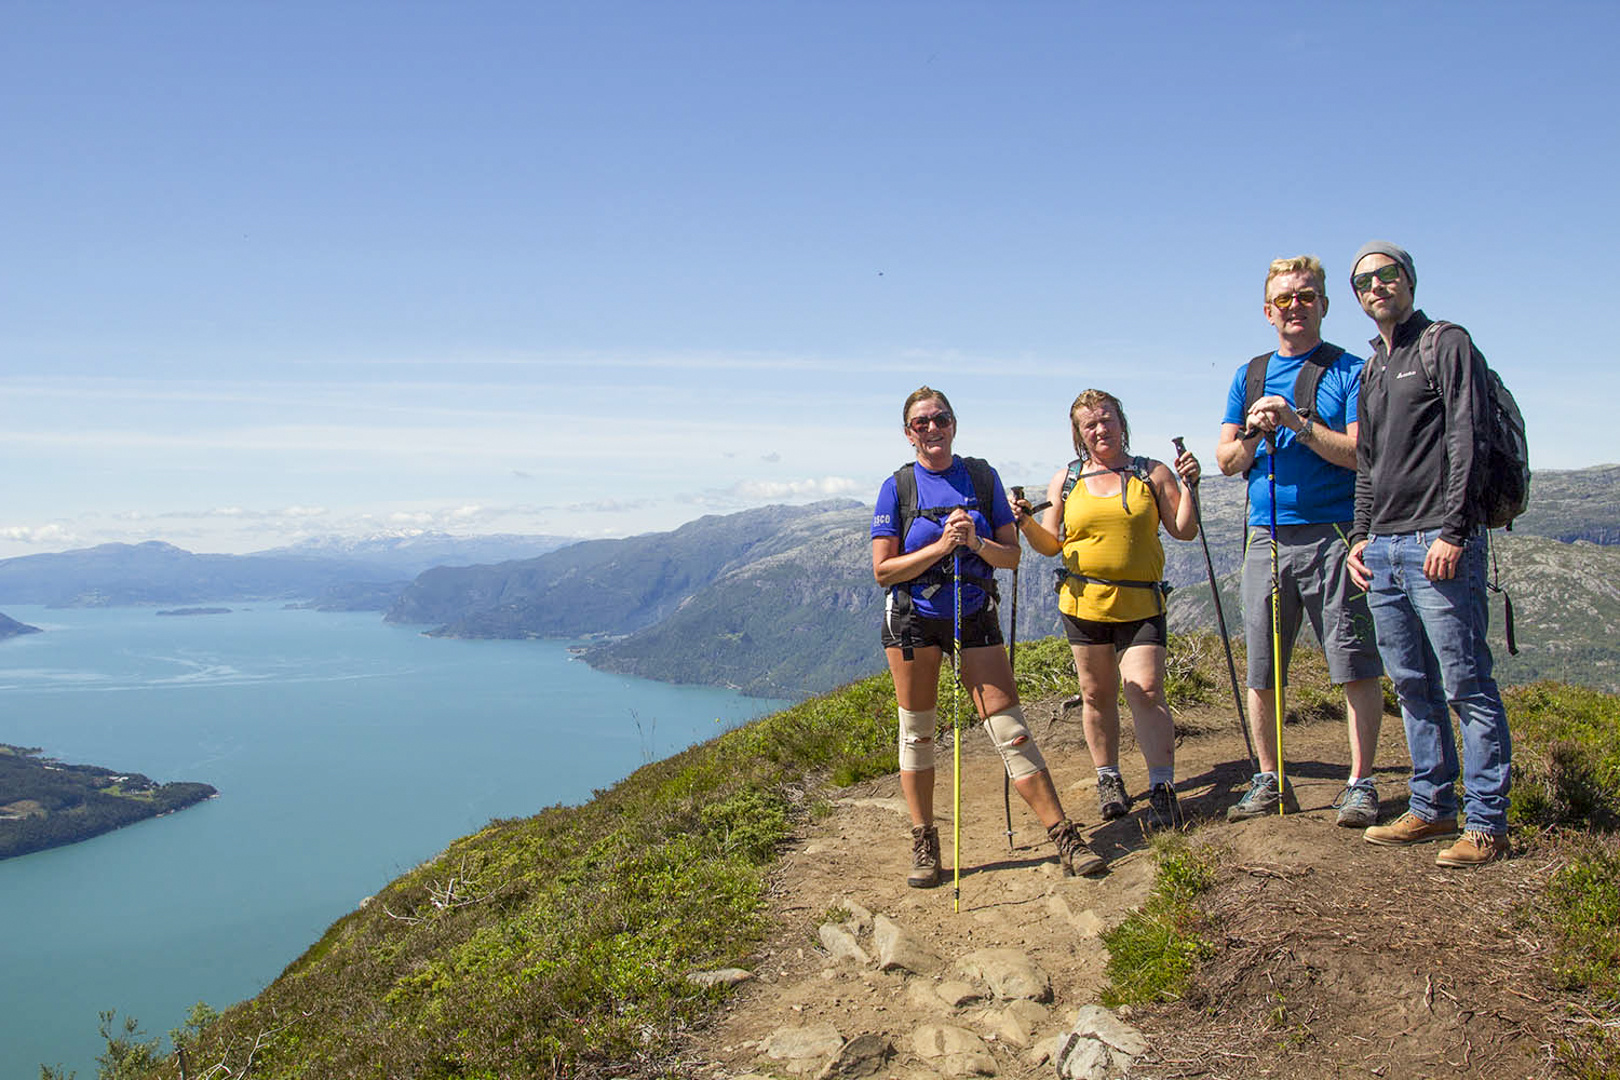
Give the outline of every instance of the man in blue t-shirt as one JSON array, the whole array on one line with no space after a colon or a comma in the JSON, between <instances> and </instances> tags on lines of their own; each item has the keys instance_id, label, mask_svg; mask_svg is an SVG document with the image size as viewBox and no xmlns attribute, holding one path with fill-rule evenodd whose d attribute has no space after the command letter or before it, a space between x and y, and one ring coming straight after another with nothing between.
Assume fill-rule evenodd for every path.
<instances>
[{"instance_id":1,"label":"man in blue t-shirt","mask_svg":"<svg viewBox=\"0 0 1620 1080\"><path fill-rule=\"evenodd\" d=\"M1239 821L1276 811L1279 800L1292 795L1279 789L1273 663L1270 528L1275 520L1278 550L1278 626L1284 687L1290 656L1303 614L1323 646L1332 682L1345 688L1351 761L1348 783L1335 801L1340 826L1363 827L1376 823L1379 805L1371 774L1382 715L1381 666L1365 591L1356 588L1344 569L1354 511L1358 387L1363 360L1322 341L1320 330L1328 305L1323 267L1313 255L1273 261L1266 278L1264 314L1278 334L1278 348L1265 361L1264 382L1250 402L1248 364L1240 366L1231 385L1217 449L1217 461L1224 474L1246 473L1250 506L1242 583L1249 716L1260 768L1242 799L1228 810L1228 820ZM1296 386L1307 364L1321 371L1312 406L1295 400ZM1270 461L1267 434L1275 437L1275 459ZM1271 473L1275 474L1276 507L1271 503Z\"/></svg>"}]
</instances>

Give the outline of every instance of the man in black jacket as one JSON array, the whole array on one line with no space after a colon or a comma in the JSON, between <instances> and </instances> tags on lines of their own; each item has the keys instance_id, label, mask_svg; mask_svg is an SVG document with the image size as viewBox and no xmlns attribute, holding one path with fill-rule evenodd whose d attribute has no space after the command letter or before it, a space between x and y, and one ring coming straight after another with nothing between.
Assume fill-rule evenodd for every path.
<instances>
[{"instance_id":1,"label":"man in black jacket","mask_svg":"<svg viewBox=\"0 0 1620 1080\"><path fill-rule=\"evenodd\" d=\"M1468 498L1477 432L1485 422L1485 366L1465 330L1435 323L1414 307L1415 265L1407 251L1383 241L1364 244L1352 263L1351 280L1359 302L1378 327L1359 393L1355 516L1348 566L1353 580L1367 589L1381 656L1399 697L1413 768L1408 812L1390 825L1369 827L1364 837L1374 844L1403 845L1456 835L1458 763L1450 714L1455 709L1463 730L1464 837L1437 855L1439 866L1479 866L1506 855L1511 743L1487 638L1485 538Z\"/></svg>"}]
</instances>

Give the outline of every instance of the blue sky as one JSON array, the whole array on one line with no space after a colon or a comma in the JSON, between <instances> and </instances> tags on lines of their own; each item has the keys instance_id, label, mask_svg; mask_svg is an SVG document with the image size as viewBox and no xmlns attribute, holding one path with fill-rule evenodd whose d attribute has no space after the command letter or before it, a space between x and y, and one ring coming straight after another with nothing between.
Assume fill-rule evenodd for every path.
<instances>
[{"instance_id":1,"label":"blue sky","mask_svg":"<svg viewBox=\"0 0 1620 1080\"><path fill-rule=\"evenodd\" d=\"M1610 357L1617 229L1614 4L1373 3L1324 5L863 2L0 2L0 205L0 556L156 538L199 551L253 551L310 536L405 529L624 536L764 503L840 495L866 499L906 455L898 406L919 382L946 389L962 417L957 449L990 458L1010 483L1041 483L1070 455L1064 410L1080 388L1102 386L1124 399L1138 451L1162 456L1178 434L1210 465L1226 386L1239 363L1275 343L1260 311L1265 264L1278 255L1319 253L1331 274L1327 336L1357 350L1373 332L1346 283L1352 251L1373 236L1402 242L1416 257L1421 307L1468 326L1525 408L1536 467L1573 468L1620 459L1610 415L1620 384Z\"/></svg>"}]
</instances>

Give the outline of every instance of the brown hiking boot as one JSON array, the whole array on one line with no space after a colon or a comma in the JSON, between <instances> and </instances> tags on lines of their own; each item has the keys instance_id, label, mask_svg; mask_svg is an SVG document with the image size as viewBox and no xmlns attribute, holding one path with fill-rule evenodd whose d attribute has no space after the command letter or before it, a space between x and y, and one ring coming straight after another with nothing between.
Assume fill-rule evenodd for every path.
<instances>
[{"instance_id":1,"label":"brown hiking boot","mask_svg":"<svg viewBox=\"0 0 1620 1080\"><path fill-rule=\"evenodd\" d=\"M1077 825L1066 819L1048 828L1048 834L1056 846L1063 871L1066 876L1076 876L1094 874L1104 870L1106 866L1105 860L1090 849L1086 844Z\"/></svg>"},{"instance_id":2,"label":"brown hiking boot","mask_svg":"<svg viewBox=\"0 0 1620 1080\"><path fill-rule=\"evenodd\" d=\"M1367 842L1384 846L1401 846L1457 835L1458 829L1455 818L1447 818L1434 822L1427 822L1408 810L1388 825L1368 827L1363 834Z\"/></svg>"},{"instance_id":3,"label":"brown hiking boot","mask_svg":"<svg viewBox=\"0 0 1620 1080\"><path fill-rule=\"evenodd\" d=\"M915 826L912 830L912 868L908 876L908 885L915 888L929 888L937 886L941 879L941 853L938 832L936 826Z\"/></svg>"},{"instance_id":4,"label":"brown hiking boot","mask_svg":"<svg viewBox=\"0 0 1620 1080\"><path fill-rule=\"evenodd\" d=\"M1496 835L1469 828L1455 844L1441 850L1437 855L1436 864L1443 867L1466 868L1483 865L1508 856L1510 848L1508 838L1504 835Z\"/></svg>"}]
</instances>

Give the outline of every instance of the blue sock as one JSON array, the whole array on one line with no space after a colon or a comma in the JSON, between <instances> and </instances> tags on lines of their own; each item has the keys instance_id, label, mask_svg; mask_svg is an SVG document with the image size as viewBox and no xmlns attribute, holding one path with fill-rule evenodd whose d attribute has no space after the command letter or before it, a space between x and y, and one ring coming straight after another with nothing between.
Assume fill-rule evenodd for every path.
<instances>
[{"instance_id":1,"label":"blue sock","mask_svg":"<svg viewBox=\"0 0 1620 1080\"><path fill-rule=\"evenodd\" d=\"M1172 766L1164 766L1162 767L1150 767L1148 771L1148 780L1150 789L1156 787L1161 783L1168 784L1174 788L1174 770Z\"/></svg>"}]
</instances>

